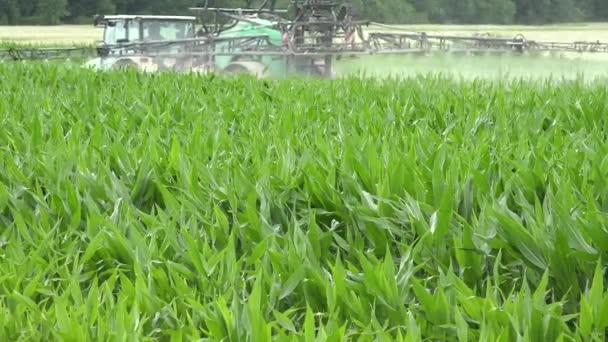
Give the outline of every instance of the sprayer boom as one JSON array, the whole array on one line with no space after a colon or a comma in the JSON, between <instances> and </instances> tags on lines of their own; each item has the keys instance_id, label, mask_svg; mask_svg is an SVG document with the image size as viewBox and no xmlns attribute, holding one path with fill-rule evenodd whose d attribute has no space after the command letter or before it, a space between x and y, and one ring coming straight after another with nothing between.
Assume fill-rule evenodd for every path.
<instances>
[{"instance_id":1,"label":"sprayer boom","mask_svg":"<svg viewBox=\"0 0 608 342\"><path fill-rule=\"evenodd\" d=\"M565 42L557 42L528 40L521 34L511 38L500 38L476 36L431 35L424 33L390 33L376 32L370 34L365 41L373 51L378 52L388 51L437 52L516 52L520 53L531 52L566 52L589 53L608 53L608 43L587 41Z\"/></svg>"},{"instance_id":2,"label":"sprayer boom","mask_svg":"<svg viewBox=\"0 0 608 342\"><path fill-rule=\"evenodd\" d=\"M96 52L96 49L91 47L78 47L56 48L19 48L15 47L13 48L8 48L0 49L0 61L40 60L54 60L63 59L84 58L94 56Z\"/></svg>"}]
</instances>

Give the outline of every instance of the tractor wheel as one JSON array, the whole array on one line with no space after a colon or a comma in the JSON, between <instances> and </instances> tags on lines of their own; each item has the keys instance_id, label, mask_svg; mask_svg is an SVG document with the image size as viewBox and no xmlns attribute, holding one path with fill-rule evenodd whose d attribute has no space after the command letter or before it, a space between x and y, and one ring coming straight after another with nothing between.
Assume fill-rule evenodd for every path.
<instances>
[{"instance_id":1,"label":"tractor wheel","mask_svg":"<svg viewBox=\"0 0 608 342\"><path fill-rule=\"evenodd\" d=\"M259 78L262 78L266 76L266 66L260 62L248 61L238 61L230 64L223 69L224 73L231 75L247 74L255 76Z\"/></svg>"},{"instance_id":2,"label":"tractor wheel","mask_svg":"<svg viewBox=\"0 0 608 342\"><path fill-rule=\"evenodd\" d=\"M232 74L236 75L241 74L248 74L249 72L249 70L245 67L239 64L232 64L234 65L230 65L223 70L228 74Z\"/></svg>"},{"instance_id":3,"label":"tractor wheel","mask_svg":"<svg viewBox=\"0 0 608 342\"><path fill-rule=\"evenodd\" d=\"M112 67L113 70L136 70L138 69L138 65L133 61L129 59L122 59L113 64Z\"/></svg>"}]
</instances>

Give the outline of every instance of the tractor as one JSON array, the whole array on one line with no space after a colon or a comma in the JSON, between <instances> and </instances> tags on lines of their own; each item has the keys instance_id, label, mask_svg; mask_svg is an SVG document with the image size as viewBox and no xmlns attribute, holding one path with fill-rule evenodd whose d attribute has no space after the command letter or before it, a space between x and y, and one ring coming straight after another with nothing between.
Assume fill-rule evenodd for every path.
<instances>
[{"instance_id":1,"label":"tractor","mask_svg":"<svg viewBox=\"0 0 608 342\"><path fill-rule=\"evenodd\" d=\"M96 17L94 25L104 27L103 39L97 48L97 57L87 62L85 66L101 71L128 68L151 72L164 71L243 73L253 74L259 77L271 76L278 77L294 72L302 72L314 75L327 75L325 58L317 56L290 55L286 32L281 31L279 23L255 14L233 16L225 10L219 10L235 20L210 33L208 24L199 26L195 16L112 15Z\"/></svg>"}]
</instances>

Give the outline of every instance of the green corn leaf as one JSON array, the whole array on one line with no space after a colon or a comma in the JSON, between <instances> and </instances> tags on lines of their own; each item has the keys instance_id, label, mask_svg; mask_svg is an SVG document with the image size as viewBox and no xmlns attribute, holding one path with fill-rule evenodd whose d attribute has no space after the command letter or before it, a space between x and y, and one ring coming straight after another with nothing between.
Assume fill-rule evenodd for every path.
<instances>
[{"instance_id":1,"label":"green corn leaf","mask_svg":"<svg viewBox=\"0 0 608 342\"><path fill-rule=\"evenodd\" d=\"M284 314L275 310L274 309L273 314L277 321L279 325L285 329L293 333L297 332L296 331L296 329L292 321L289 317Z\"/></svg>"}]
</instances>

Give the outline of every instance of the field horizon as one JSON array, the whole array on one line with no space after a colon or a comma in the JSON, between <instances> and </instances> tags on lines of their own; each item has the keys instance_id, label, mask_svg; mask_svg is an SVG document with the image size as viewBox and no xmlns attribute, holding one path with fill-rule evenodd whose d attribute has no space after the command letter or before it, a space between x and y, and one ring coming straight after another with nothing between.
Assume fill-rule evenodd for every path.
<instances>
[{"instance_id":1,"label":"field horizon","mask_svg":"<svg viewBox=\"0 0 608 342\"><path fill-rule=\"evenodd\" d=\"M390 28L398 30L435 32L459 34L464 33L469 34L473 32L481 33L512 34L523 33L531 39L546 39L562 41L579 40L593 40L608 41L608 23L567 23L565 24L531 25L438 25L431 24L403 25L390 25ZM53 26L0 26L0 42L6 42L29 44L92 44L101 39L103 30L92 25L55 25ZM373 23L365 31L376 31L384 28Z\"/></svg>"},{"instance_id":2,"label":"field horizon","mask_svg":"<svg viewBox=\"0 0 608 342\"><path fill-rule=\"evenodd\" d=\"M336 70L340 76L356 74L371 76L399 76L404 77L427 73L440 73L468 78L531 77L535 78L548 77L605 77L608 73L608 56L592 54L565 53L548 56L526 56L522 58L515 56L443 56L439 55L419 57L411 56L367 56L357 59L344 58L336 63ZM581 40L596 40L608 42L608 23L575 23L577 24L527 25L392 25L391 29L401 32L421 32L460 35L470 35L480 33L486 33L507 38L523 33L528 39L571 42ZM94 44L101 38L102 30L91 25L60 25L56 26L0 26L0 44L23 46L55 46L88 45ZM370 32L388 29L372 24L365 32Z\"/></svg>"}]
</instances>

